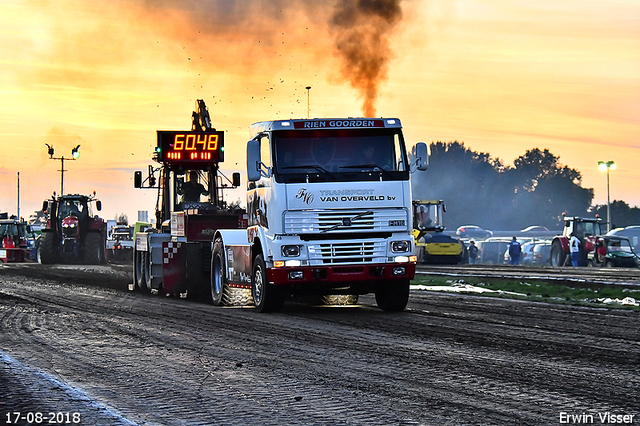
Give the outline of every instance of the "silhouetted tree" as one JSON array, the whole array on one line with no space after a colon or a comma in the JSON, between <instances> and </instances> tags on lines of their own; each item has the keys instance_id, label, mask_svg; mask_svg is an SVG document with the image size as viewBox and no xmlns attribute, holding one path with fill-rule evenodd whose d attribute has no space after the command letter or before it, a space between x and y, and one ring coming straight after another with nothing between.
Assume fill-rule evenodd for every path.
<instances>
[{"instance_id":1,"label":"silhouetted tree","mask_svg":"<svg viewBox=\"0 0 640 426\"><path fill-rule=\"evenodd\" d=\"M612 221L612 228L629 226L634 225L640 225L640 208L636 207L630 207L626 202L619 200L612 201L610 206ZM607 204L595 205L590 210L590 215L599 215L604 221L608 221L607 214Z\"/></svg>"},{"instance_id":2,"label":"silhouetted tree","mask_svg":"<svg viewBox=\"0 0 640 426\"><path fill-rule=\"evenodd\" d=\"M413 197L420 199L444 199L448 207L446 221L449 229L466 224L475 224L489 229L512 230L520 229L530 225L544 225L551 229L558 229L562 224L562 213L579 216L586 215L593 198L593 190L581 187L581 173L559 163L559 158L547 150L533 149L515 159L513 167L506 167L500 159L493 158L487 153L479 153L466 148L463 143L455 141L450 143L438 142L430 143L430 166L426 173L413 174Z\"/></svg>"},{"instance_id":3,"label":"silhouetted tree","mask_svg":"<svg viewBox=\"0 0 640 426\"><path fill-rule=\"evenodd\" d=\"M426 172L412 175L420 181L415 181L413 186L414 198L425 199L444 199L447 205L446 223L456 227L463 224L474 224L484 227L488 227L495 223L496 213L500 216L502 212L495 212L494 193L503 191L500 175L503 166L499 159L492 159L489 154L475 152L466 148L463 143L455 141L450 143L438 142L430 143L430 166Z\"/></svg>"},{"instance_id":4,"label":"silhouetted tree","mask_svg":"<svg viewBox=\"0 0 640 426\"><path fill-rule=\"evenodd\" d=\"M581 187L581 174L576 170L563 165L559 163L559 158L551 153L546 149L542 151L536 147L514 160L514 167L506 173L513 175L513 180L516 184L515 189L516 199L515 203L520 213L520 224L537 224L546 226L551 229L559 228L562 224L562 212L574 216L582 216L586 215L593 198L593 190Z\"/></svg>"}]
</instances>

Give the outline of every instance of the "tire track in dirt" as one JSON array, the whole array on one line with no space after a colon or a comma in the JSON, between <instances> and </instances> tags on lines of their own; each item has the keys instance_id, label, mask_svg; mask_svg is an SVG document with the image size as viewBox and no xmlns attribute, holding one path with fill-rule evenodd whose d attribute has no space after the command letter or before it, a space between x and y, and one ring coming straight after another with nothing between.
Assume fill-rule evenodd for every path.
<instances>
[{"instance_id":1,"label":"tire track in dirt","mask_svg":"<svg viewBox=\"0 0 640 426\"><path fill-rule=\"evenodd\" d=\"M78 386L106 406L115 407L122 416L142 424L320 424L368 425L391 424L557 424L560 411L587 412L595 410L634 414L640 383L636 368L640 353L637 313L569 307L479 297L413 292L407 313L388 314L375 309L372 297L361 297L362 305L355 307L325 308L291 304L280 314L258 315L253 309L219 308L196 302L133 294L108 288L62 284L47 280L13 279L0 276L0 347L21 361Z\"/></svg>"}]
</instances>

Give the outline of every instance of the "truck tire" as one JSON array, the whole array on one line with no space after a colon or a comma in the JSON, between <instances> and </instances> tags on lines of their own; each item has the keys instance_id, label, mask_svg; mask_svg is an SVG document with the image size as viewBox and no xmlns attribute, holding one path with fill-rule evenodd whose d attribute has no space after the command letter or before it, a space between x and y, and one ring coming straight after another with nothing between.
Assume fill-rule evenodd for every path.
<instances>
[{"instance_id":1,"label":"truck tire","mask_svg":"<svg viewBox=\"0 0 640 426\"><path fill-rule=\"evenodd\" d=\"M565 266L566 254L564 250L560 241L555 239L552 244L551 250L550 257L551 266Z\"/></svg>"},{"instance_id":2,"label":"truck tire","mask_svg":"<svg viewBox=\"0 0 640 426\"><path fill-rule=\"evenodd\" d=\"M211 271L210 288L211 302L216 306L220 306L225 305L224 294L226 285L224 281L224 272L225 270L222 243L218 238L214 244L211 260Z\"/></svg>"},{"instance_id":3,"label":"truck tire","mask_svg":"<svg viewBox=\"0 0 640 426\"><path fill-rule=\"evenodd\" d=\"M410 291L410 280L406 279L402 280L385 282L381 283L375 293L375 297L378 307L383 310L389 312L399 312L404 310L408 302Z\"/></svg>"},{"instance_id":4,"label":"truck tire","mask_svg":"<svg viewBox=\"0 0 640 426\"><path fill-rule=\"evenodd\" d=\"M45 232L40 235L39 241L39 248L38 248L40 263L45 264L53 264L58 261L58 257L57 244L55 236L52 232Z\"/></svg>"},{"instance_id":5,"label":"truck tire","mask_svg":"<svg viewBox=\"0 0 640 426\"><path fill-rule=\"evenodd\" d=\"M102 245L103 245L101 236L97 233L91 233L87 234L85 238L84 250L83 255L83 260L85 264L97 265L102 263Z\"/></svg>"},{"instance_id":6,"label":"truck tire","mask_svg":"<svg viewBox=\"0 0 640 426\"><path fill-rule=\"evenodd\" d=\"M145 272L146 269L145 264L147 252L137 251L137 249L134 253L134 290L147 290Z\"/></svg>"},{"instance_id":7,"label":"truck tire","mask_svg":"<svg viewBox=\"0 0 640 426\"><path fill-rule=\"evenodd\" d=\"M269 284L267 276L267 268L262 254L258 254L254 259L252 271L252 294L256 310L261 313L279 311L283 308L284 302L284 298L281 290L274 285Z\"/></svg>"}]
</instances>

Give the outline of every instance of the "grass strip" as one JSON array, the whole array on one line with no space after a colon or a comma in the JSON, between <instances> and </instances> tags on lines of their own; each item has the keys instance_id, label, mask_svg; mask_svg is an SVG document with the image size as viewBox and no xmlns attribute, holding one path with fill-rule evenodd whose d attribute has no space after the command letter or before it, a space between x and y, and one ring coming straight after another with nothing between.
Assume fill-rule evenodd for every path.
<instances>
[{"instance_id":1,"label":"grass strip","mask_svg":"<svg viewBox=\"0 0 640 426\"><path fill-rule=\"evenodd\" d=\"M536 280L518 280L503 278L489 279L485 277L480 278L466 277L462 279L453 279L449 277L432 276L421 274L415 277L411 284L432 287L440 287L444 289L452 286L460 292L485 296L527 300L595 307L602 307L640 311L640 288L636 288L620 286L610 286L599 288L578 288L556 283ZM479 293L470 288L466 292L464 286L471 286L492 291Z\"/></svg>"}]
</instances>

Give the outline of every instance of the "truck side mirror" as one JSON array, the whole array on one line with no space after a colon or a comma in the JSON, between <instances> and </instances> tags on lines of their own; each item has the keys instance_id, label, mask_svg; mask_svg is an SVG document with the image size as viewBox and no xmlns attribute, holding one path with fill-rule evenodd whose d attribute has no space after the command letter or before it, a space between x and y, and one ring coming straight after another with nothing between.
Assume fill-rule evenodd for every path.
<instances>
[{"instance_id":1,"label":"truck side mirror","mask_svg":"<svg viewBox=\"0 0 640 426\"><path fill-rule=\"evenodd\" d=\"M240 173L236 172L235 171L232 175L232 185L235 187L239 187L241 183L240 177Z\"/></svg>"},{"instance_id":2,"label":"truck side mirror","mask_svg":"<svg viewBox=\"0 0 640 426\"><path fill-rule=\"evenodd\" d=\"M416 144L416 161L417 169L421 171L425 171L428 169L429 161L427 146L424 142L420 142Z\"/></svg>"},{"instance_id":3,"label":"truck side mirror","mask_svg":"<svg viewBox=\"0 0 640 426\"><path fill-rule=\"evenodd\" d=\"M247 175L248 181L252 182L260 180L261 176L261 167L260 144L259 140L253 139L247 142Z\"/></svg>"},{"instance_id":4,"label":"truck side mirror","mask_svg":"<svg viewBox=\"0 0 640 426\"><path fill-rule=\"evenodd\" d=\"M140 171L135 171L134 174L134 187L137 188L142 188L142 172Z\"/></svg>"},{"instance_id":5,"label":"truck side mirror","mask_svg":"<svg viewBox=\"0 0 640 426\"><path fill-rule=\"evenodd\" d=\"M43 204L42 212L43 210L43 212L47 212L48 210L49 205L48 201L44 201Z\"/></svg>"},{"instance_id":6,"label":"truck side mirror","mask_svg":"<svg viewBox=\"0 0 640 426\"><path fill-rule=\"evenodd\" d=\"M101 211L102 207L101 201L100 200L96 200L96 207L98 211Z\"/></svg>"}]
</instances>

